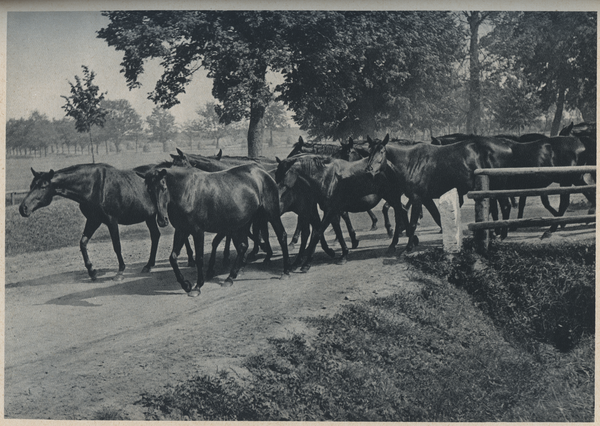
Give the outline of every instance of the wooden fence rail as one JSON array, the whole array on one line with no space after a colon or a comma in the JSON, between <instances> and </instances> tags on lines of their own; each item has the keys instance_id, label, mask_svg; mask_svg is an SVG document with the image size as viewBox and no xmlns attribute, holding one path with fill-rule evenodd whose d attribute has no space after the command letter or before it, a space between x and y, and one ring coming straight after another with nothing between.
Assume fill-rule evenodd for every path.
<instances>
[{"instance_id":1,"label":"wooden fence rail","mask_svg":"<svg viewBox=\"0 0 600 426\"><path fill-rule=\"evenodd\" d=\"M8 203L9 201L11 206L15 205L15 200L19 197L17 196L22 196L26 195L29 191L30 190L20 190L18 191L10 191L6 192L5 202Z\"/></svg>"},{"instance_id":2,"label":"wooden fence rail","mask_svg":"<svg viewBox=\"0 0 600 426\"><path fill-rule=\"evenodd\" d=\"M522 189L512 190L489 190L489 176L540 175L573 174L596 173L596 166L572 166L574 167L532 168L512 168L490 169L475 169L476 181L476 190L468 193L467 197L475 200L475 223L469 223L468 228L473 231L477 247L481 251L487 251L489 244L489 230L504 226L517 227L547 226L578 223L590 223L596 221L595 215L585 215L565 217L550 217L493 221L488 221L489 209L489 199L494 198L520 196L557 195L596 191L596 185L589 185L553 188Z\"/></svg>"}]
</instances>

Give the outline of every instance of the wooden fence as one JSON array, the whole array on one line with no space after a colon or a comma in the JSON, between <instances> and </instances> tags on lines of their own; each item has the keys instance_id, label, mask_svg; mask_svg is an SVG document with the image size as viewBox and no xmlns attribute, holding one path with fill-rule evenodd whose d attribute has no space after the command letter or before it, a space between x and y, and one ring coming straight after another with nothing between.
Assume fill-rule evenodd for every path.
<instances>
[{"instance_id":1,"label":"wooden fence","mask_svg":"<svg viewBox=\"0 0 600 426\"><path fill-rule=\"evenodd\" d=\"M18 191L10 191L6 192L5 202L5 206L12 206L16 204L14 203L20 202L29 191L30 190L20 190Z\"/></svg>"},{"instance_id":2,"label":"wooden fence","mask_svg":"<svg viewBox=\"0 0 600 426\"><path fill-rule=\"evenodd\" d=\"M573 167L559 167L483 169L475 170L476 180L476 190L468 193L468 198L475 200L475 223L471 223L467 226L473 233L479 251L486 251L489 244L489 230L504 226L517 227L549 226L566 224L595 222L595 215L583 215L564 217L546 217L508 220L488 221L489 209L489 198L525 196L557 195L564 194L581 193L589 191L596 192L596 185L511 190L489 190L489 176L540 175L596 173L596 166L577 166Z\"/></svg>"}]
</instances>

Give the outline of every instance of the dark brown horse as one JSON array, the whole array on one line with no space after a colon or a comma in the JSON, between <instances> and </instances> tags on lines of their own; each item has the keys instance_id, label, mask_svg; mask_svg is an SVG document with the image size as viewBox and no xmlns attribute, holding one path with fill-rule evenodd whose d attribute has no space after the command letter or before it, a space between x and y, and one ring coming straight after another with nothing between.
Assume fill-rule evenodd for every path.
<instances>
[{"instance_id":1,"label":"dark brown horse","mask_svg":"<svg viewBox=\"0 0 600 426\"><path fill-rule=\"evenodd\" d=\"M509 163L512 157L512 150L500 140L482 137L475 137L468 140L449 145L439 146L427 144L421 144L410 147L402 147L390 144L386 145L386 141L376 140L372 142L371 153L367 163L367 168L384 154L387 161L393 165L399 177L399 184L396 189L400 193L404 193L409 199L412 204L410 223L407 230L408 242L405 250L409 252L419 243L415 233L418 219L421 213L422 205L434 205L433 200L439 197L450 190L456 188L462 203L462 198L466 193L474 188L475 182L474 171L479 168L490 168ZM390 248L394 247L397 242L399 234L395 232Z\"/></svg>"},{"instance_id":2,"label":"dark brown horse","mask_svg":"<svg viewBox=\"0 0 600 426\"><path fill-rule=\"evenodd\" d=\"M34 176L29 192L21 204L19 210L22 216L27 217L36 210L49 205L54 196L62 196L78 203L81 211L87 219L80 243L80 247L88 273L92 280L97 279L97 272L93 267L88 255L87 244L100 225L104 224L108 227L119 265L119 269L115 279L121 280L126 266L122 256L118 225L127 225L146 222L151 235L151 247L149 260L141 272L149 272L154 265L160 233L156 223L156 210L142 181L133 170L120 170L106 164L81 164L54 171L39 173L31 169Z\"/></svg>"},{"instance_id":3,"label":"dark brown horse","mask_svg":"<svg viewBox=\"0 0 600 426\"><path fill-rule=\"evenodd\" d=\"M352 138L346 142L342 141L339 145L324 143L306 143L300 135L297 143L293 145L292 151L288 154L287 159L299 154L312 154L329 156L335 159L342 159L348 161L356 161L368 156L368 151L356 147ZM346 224L353 248L358 247L358 240L356 237L356 233L352 225L348 212L344 212L340 215ZM386 204L383 209L384 223L390 237L392 232L388 212L390 206ZM366 210L372 222L371 231L376 230L378 220L371 208ZM369 204L374 207L381 201L372 193L367 200L365 198L365 204ZM298 226L292 238L292 244L297 242L300 230ZM365 211L361 206L360 212Z\"/></svg>"},{"instance_id":4,"label":"dark brown horse","mask_svg":"<svg viewBox=\"0 0 600 426\"><path fill-rule=\"evenodd\" d=\"M370 172L366 172L367 159L351 162L330 157L311 154L303 154L281 160L276 172L276 181L287 188L293 188L301 177L306 180L315 191L320 207L324 212L324 216L318 229L313 232L302 269L304 271L309 270L316 244L329 224L333 226L342 248L342 254L337 263L344 263L347 259L348 249L341 235L341 230L339 224L339 215L345 211L355 211L363 202L363 197L372 194L377 194L390 203L394 208L396 219L396 229L403 229L406 217L401 215L406 214L400 202L400 193L394 190L397 183L391 169L381 170L383 163L374 168L376 176Z\"/></svg>"},{"instance_id":5,"label":"dark brown horse","mask_svg":"<svg viewBox=\"0 0 600 426\"><path fill-rule=\"evenodd\" d=\"M289 276L289 263L286 236L280 217L279 195L276 183L262 168L254 164L250 164L232 168L224 171L211 173L192 168L181 167L148 172L145 179L146 185L157 211L158 226L167 226L170 221L175 228L175 233L172 251L169 259L177 279L184 290L191 296L198 296L204 283L203 266L204 232L211 232L219 234L231 235L238 255L223 286L231 286L238 273L248 246L249 225L261 214L273 227L283 252L283 277ZM177 258L186 238L190 233L193 237L196 251L197 284L193 287L182 275L177 264Z\"/></svg>"}]
</instances>

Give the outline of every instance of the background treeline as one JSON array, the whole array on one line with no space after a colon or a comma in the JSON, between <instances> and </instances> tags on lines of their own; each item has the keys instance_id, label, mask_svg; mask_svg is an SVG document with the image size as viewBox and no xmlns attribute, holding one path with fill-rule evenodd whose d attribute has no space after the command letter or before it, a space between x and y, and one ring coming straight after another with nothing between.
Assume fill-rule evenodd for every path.
<instances>
[{"instance_id":1,"label":"background treeline","mask_svg":"<svg viewBox=\"0 0 600 426\"><path fill-rule=\"evenodd\" d=\"M472 12L222 11L125 11L104 13L111 21L97 35L123 54L123 72L130 88L136 88L146 60L161 58L163 73L149 97L158 107L143 121L126 100L105 100L102 105L110 111L104 127L93 131L97 151L103 144L106 150L139 149L150 142L166 144L176 136L193 146L196 136L211 139L216 143L231 136L247 141L249 156L260 155L263 141L273 144L272 132L294 123L313 138L336 140L388 132L397 137L425 139L429 136L459 132L482 134L541 132L554 135L569 121L596 121L596 12ZM85 141L72 130L68 120L50 120L36 112L28 118L8 120L7 152L16 154L88 149ZM177 124L167 108L179 103L177 99L198 69L204 69L213 80L214 103L198 107L198 119Z\"/></svg>"}]
</instances>

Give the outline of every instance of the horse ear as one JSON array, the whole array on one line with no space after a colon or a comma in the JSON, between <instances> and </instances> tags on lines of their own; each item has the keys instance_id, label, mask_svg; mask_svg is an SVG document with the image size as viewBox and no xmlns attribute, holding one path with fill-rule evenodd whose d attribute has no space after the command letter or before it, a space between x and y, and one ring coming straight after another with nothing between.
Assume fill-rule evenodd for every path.
<instances>
[{"instance_id":1,"label":"horse ear","mask_svg":"<svg viewBox=\"0 0 600 426\"><path fill-rule=\"evenodd\" d=\"M351 148L355 145L354 144L353 138L350 137L348 141L348 147Z\"/></svg>"},{"instance_id":2,"label":"horse ear","mask_svg":"<svg viewBox=\"0 0 600 426\"><path fill-rule=\"evenodd\" d=\"M435 137L431 137L432 141L431 143L434 145L442 145L441 141L439 141L441 140Z\"/></svg>"},{"instance_id":3,"label":"horse ear","mask_svg":"<svg viewBox=\"0 0 600 426\"><path fill-rule=\"evenodd\" d=\"M390 137L389 139L389 133L387 134L386 135L382 143L384 145L386 145L389 141Z\"/></svg>"},{"instance_id":4,"label":"horse ear","mask_svg":"<svg viewBox=\"0 0 600 426\"><path fill-rule=\"evenodd\" d=\"M186 155L178 148L176 148L176 150L179 156L185 157L184 156Z\"/></svg>"},{"instance_id":5,"label":"horse ear","mask_svg":"<svg viewBox=\"0 0 600 426\"><path fill-rule=\"evenodd\" d=\"M222 149L220 149L216 157L217 157L217 160L221 160L222 154Z\"/></svg>"},{"instance_id":6,"label":"horse ear","mask_svg":"<svg viewBox=\"0 0 600 426\"><path fill-rule=\"evenodd\" d=\"M370 138L371 137L367 135L367 141L369 145L369 146L373 146L374 145L374 141Z\"/></svg>"},{"instance_id":7,"label":"horse ear","mask_svg":"<svg viewBox=\"0 0 600 426\"><path fill-rule=\"evenodd\" d=\"M276 156L275 158L277 163L279 163L277 164L281 163L281 160Z\"/></svg>"},{"instance_id":8,"label":"horse ear","mask_svg":"<svg viewBox=\"0 0 600 426\"><path fill-rule=\"evenodd\" d=\"M50 181L53 177L55 173L53 169L51 169L48 173L48 178Z\"/></svg>"},{"instance_id":9,"label":"horse ear","mask_svg":"<svg viewBox=\"0 0 600 426\"><path fill-rule=\"evenodd\" d=\"M179 159L180 157L179 155L171 154L169 155L174 159Z\"/></svg>"},{"instance_id":10,"label":"horse ear","mask_svg":"<svg viewBox=\"0 0 600 426\"><path fill-rule=\"evenodd\" d=\"M32 167L31 170L31 171L33 175L35 178L39 178L41 174L41 173L36 172Z\"/></svg>"},{"instance_id":11,"label":"horse ear","mask_svg":"<svg viewBox=\"0 0 600 426\"><path fill-rule=\"evenodd\" d=\"M145 174L138 171L134 172L140 177L145 180L146 176Z\"/></svg>"},{"instance_id":12,"label":"horse ear","mask_svg":"<svg viewBox=\"0 0 600 426\"><path fill-rule=\"evenodd\" d=\"M301 147L304 143L302 136L299 136L298 143Z\"/></svg>"}]
</instances>

